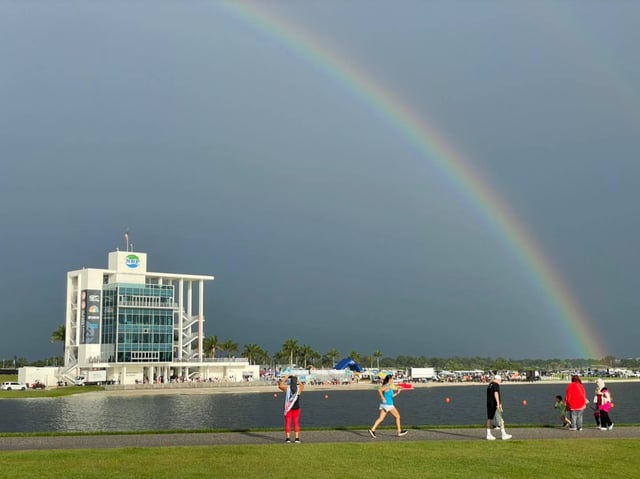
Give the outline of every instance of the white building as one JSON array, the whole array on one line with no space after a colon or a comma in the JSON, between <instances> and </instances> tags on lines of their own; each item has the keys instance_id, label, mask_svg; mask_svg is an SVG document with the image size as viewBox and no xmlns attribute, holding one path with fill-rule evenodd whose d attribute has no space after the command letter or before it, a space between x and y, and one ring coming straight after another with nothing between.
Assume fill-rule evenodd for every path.
<instances>
[{"instance_id":1,"label":"white building","mask_svg":"<svg viewBox=\"0 0 640 479\"><path fill-rule=\"evenodd\" d=\"M60 369L58 380L73 383L78 376L102 378L117 384L133 384L147 382L168 382L172 379L187 381L197 379L201 381L239 381L252 377L259 378L257 366L250 366L247 359L207 359L203 350L204 300L204 282L213 280L214 276L148 272L147 267L147 254L133 251L115 251L108 254L108 269L85 268L67 273L66 328L64 367Z\"/></svg>"}]
</instances>

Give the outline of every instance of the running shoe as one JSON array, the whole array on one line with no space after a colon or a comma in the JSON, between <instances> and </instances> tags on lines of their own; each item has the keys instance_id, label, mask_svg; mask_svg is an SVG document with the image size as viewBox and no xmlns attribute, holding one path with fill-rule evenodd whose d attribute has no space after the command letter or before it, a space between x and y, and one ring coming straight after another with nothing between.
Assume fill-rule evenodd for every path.
<instances>
[{"instance_id":1,"label":"running shoe","mask_svg":"<svg viewBox=\"0 0 640 479\"><path fill-rule=\"evenodd\" d=\"M504 432L501 436L501 439L504 440L508 440L512 438L512 435L505 433Z\"/></svg>"},{"instance_id":2,"label":"running shoe","mask_svg":"<svg viewBox=\"0 0 640 479\"><path fill-rule=\"evenodd\" d=\"M487 435L486 438L488 440L496 440L496 437L492 435Z\"/></svg>"},{"instance_id":3,"label":"running shoe","mask_svg":"<svg viewBox=\"0 0 640 479\"><path fill-rule=\"evenodd\" d=\"M402 430L396 435L399 437L407 435L408 431L406 430Z\"/></svg>"},{"instance_id":4,"label":"running shoe","mask_svg":"<svg viewBox=\"0 0 640 479\"><path fill-rule=\"evenodd\" d=\"M371 430L368 430L369 433L372 438L376 438L376 435L375 431Z\"/></svg>"}]
</instances>

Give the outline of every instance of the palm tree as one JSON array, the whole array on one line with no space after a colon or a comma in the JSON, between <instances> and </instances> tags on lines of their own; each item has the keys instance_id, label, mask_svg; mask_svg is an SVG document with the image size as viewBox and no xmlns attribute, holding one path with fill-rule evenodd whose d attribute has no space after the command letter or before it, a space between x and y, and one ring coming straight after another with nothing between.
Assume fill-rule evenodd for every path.
<instances>
[{"instance_id":1,"label":"palm tree","mask_svg":"<svg viewBox=\"0 0 640 479\"><path fill-rule=\"evenodd\" d=\"M334 367L336 363L336 357L338 357L340 353L339 352L339 351L334 348L335 349L331 349L325 353L325 355L331 362L330 367Z\"/></svg>"},{"instance_id":2,"label":"palm tree","mask_svg":"<svg viewBox=\"0 0 640 479\"><path fill-rule=\"evenodd\" d=\"M360 353L356 352L357 351L352 351L349 355L350 358L357 363L360 363Z\"/></svg>"},{"instance_id":3,"label":"palm tree","mask_svg":"<svg viewBox=\"0 0 640 479\"><path fill-rule=\"evenodd\" d=\"M299 352L300 348L298 344L298 340L292 338L288 338L284 343L282 347L281 352L283 356L289 356L289 367L293 367L294 357Z\"/></svg>"},{"instance_id":4,"label":"palm tree","mask_svg":"<svg viewBox=\"0 0 640 479\"><path fill-rule=\"evenodd\" d=\"M259 345L253 343L251 344L246 344L243 349L242 356L247 358L251 364L256 364L257 360L263 355L264 351Z\"/></svg>"},{"instance_id":5,"label":"palm tree","mask_svg":"<svg viewBox=\"0 0 640 479\"><path fill-rule=\"evenodd\" d=\"M66 340L66 327L64 324L60 324L56 330L52 332L50 340L51 340L51 343L62 342L63 344L63 354L64 352L64 344Z\"/></svg>"},{"instance_id":6,"label":"palm tree","mask_svg":"<svg viewBox=\"0 0 640 479\"><path fill-rule=\"evenodd\" d=\"M316 351L309 345L303 345L300 349L300 353L302 356L304 363L304 367L307 368L308 362L313 363L314 359L320 358L320 354Z\"/></svg>"},{"instance_id":7,"label":"palm tree","mask_svg":"<svg viewBox=\"0 0 640 479\"><path fill-rule=\"evenodd\" d=\"M262 364L266 365L271 363L271 359L269 355L268 351L259 346L254 359L254 364Z\"/></svg>"},{"instance_id":8,"label":"palm tree","mask_svg":"<svg viewBox=\"0 0 640 479\"><path fill-rule=\"evenodd\" d=\"M213 335L214 336L208 336L204 338L203 343L203 347L205 354L209 353L211 358L215 358L216 354L216 350L220 347L220 342L217 336Z\"/></svg>"},{"instance_id":9,"label":"palm tree","mask_svg":"<svg viewBox=\"0 0 640 479\"><path fill-rule=\"evenodd\" d=\"M379 363L380 359L382 356L382 352L379 350L375 350L372 354L372 355L376 360L376 366L378 370L379 368Z\"/></svg>"},{"instance_id":10,"label":"palm tree","mask_svg":"<svg viewBox=\"0 0 640 479\"><path fill-rule=\"evenodd\" d=\"M233 353L238 351L238 344L232 340L230 339L228 340L227 340L218 346L224 351L226 352L227 358L231 357Z\"/></svg>"},{"instance_id":11,"label":"palm tree","mask_svg":"<svg viewBox=\"0 0 640 479\"><path fill-rule=\"evenodd\" d=\"M365 355L360 357L360 361L357 362L361 364L361 365L369 363L369 368L373 368L373 358L374 357Z\"/></svg>"}]
</instances>

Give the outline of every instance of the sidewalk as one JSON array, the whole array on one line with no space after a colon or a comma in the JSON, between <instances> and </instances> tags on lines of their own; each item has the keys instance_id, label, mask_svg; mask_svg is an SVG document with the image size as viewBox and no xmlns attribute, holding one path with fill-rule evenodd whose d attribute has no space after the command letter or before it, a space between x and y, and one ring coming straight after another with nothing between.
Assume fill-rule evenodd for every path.
<instances>
[{"instance_id":1,"label":"sidewalk","mask_svg":"<svg viewBox=\"0 0 640 479\"><path fill-rule=\"evenodd\" d=\"M141 434L58 436L0 437L0 451L18 450L87 449L142 447L197 446L208 446L250 444L284 444L284 433L271 431L248 431L244 432ZM378 429L376 439L372 439L366 430L343 430L301 431L302 444L349 442L433 441L451 440L462 441L474 441L485 440L485 428L447 429L409 429L409 434L401 438L395 437L395 429ZM550 439L560 439L573 440L603 438L640 438L640 426L616 427L610 431L603 431L593 428L586 428L581 431L571 431L561 428L508 428L508 432L513 435L512 441ZM285 447L301 447L293 444ZM499 438L500 434L497 430L495 435Z\"/></svg>"}]
</instances>

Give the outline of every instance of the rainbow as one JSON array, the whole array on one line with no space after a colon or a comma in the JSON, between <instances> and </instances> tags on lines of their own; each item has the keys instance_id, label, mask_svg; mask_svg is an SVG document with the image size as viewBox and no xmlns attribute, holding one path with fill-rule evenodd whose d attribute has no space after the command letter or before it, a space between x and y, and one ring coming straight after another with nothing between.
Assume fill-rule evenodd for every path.
<instances>
[{"instance_id":1,"label":"rainbow","mask_svg":"<svg viewBox=\"0 0 640 479\"><path fill-rule=\"evenodd\" d=\"M418 112L411 110L399 95L378 82L362 68L343 57L335 50L327 47L305 30L275 14L272 8L257 3L245 2L216 2L217 6L229 15L274 39L355 96L367 108L384 120L388 125L406 138L414 148L447 178L462 195L467 203L494 232L497 238L511 253L532 283L542 293L554 318L554 326L566 335L571 352L579 358L599 359L605 356L591 321L574 296L570 289L531 235L482 175L449 144L442 134L435 130Z\"/></svg>"}]
</instances>

